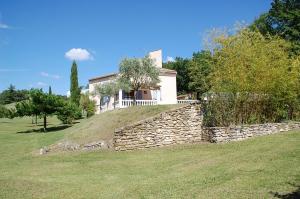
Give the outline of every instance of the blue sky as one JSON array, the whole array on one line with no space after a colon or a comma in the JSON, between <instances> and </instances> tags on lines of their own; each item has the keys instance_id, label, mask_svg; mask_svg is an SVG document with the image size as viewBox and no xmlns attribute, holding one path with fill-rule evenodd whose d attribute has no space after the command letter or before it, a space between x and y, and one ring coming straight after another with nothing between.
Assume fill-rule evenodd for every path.
<instances>
[{"instance_id":1,"label":"blue sky","mask_svg":"<svg viewBox=\"0 0 300 199\"><path fill-rule=\"evenodd\" d=\"M108 1L92 0L80 1L68 0L0 0L0 91L7 88L12 83L19 89L28 89L32 87L43 87L46 91L50 84L54 93L65 94L69 89L69 79L71 62L66 56L67 51L70 59L80 56L82 60L78 62L79 79L80 85L86 85L89 78L117 71L121 59L125 57L141 57L151 50L162 49L165 61L168 57L191 57L192 53L203 49L203 36L207 30L217 27L231 27L236 21L243 21L250 23L260 14L269 10L271 0L212 0L208 1L204 0L153 0L149 1L139 0L112 0ZM81 49L69 51L74 48Z\"/></svg>"}]
</instances>

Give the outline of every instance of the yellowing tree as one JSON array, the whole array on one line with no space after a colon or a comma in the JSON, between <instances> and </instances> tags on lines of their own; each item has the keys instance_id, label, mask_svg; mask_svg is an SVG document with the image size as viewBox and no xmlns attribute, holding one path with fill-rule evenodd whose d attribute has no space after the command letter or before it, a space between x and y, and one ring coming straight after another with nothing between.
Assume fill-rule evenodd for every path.
<instances>
[{"instance_id":1,"label":"yellowing tree","mask_svg":"<svg viewBox=\"0 0 300 199\"><path fill-rule=\"evenodd\" d=\"M264 36L259 32L246 29L242 29L234 35L230 36L220 36L215 39L218 48L214 49L213 60L214 63L211 78L212 92L226 96L230 96L232 101L231 107L232 113L231 117L232 123L246 123L253 122L276 121L284 119L292 119L295 111L299 104L298 98L299 94L299 60L290 58L288 48L289 50L290 43L276 36ZM223 113L225 118L227 113Z\"/></svg>"}]
</instances>

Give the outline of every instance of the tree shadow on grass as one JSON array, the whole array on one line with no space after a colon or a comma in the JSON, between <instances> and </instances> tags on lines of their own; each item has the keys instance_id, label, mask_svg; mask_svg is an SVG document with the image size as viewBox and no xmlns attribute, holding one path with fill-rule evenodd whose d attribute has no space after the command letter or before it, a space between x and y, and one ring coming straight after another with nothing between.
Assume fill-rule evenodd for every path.
<instances>
[{"instance_id":1,"label":"tree shadow on grass","mask_svg":"<svg viewBox=\"0 0 300 199\"><path fill-rule=\"evenodd\" d=\"M62 125L58 126L48 127L46 132L45 133L53 132L63 130L67 128L71 127L71 125ZM41 129L28 129L30 130L15 132L18 134L34 133L44 133L44 132L43 128L39 128Z\"/></svg>"},{"instance_id":2,"label":"tree shadow on grass","mask_svg":"<svg viewBox=\"0 0 300 199\"><path fill-rule=\"evenodd\" d=\"M291 185L295 187L296 187L296 191L295 189L294 191L289 193L281 194L277 192L270 192L275 198L286 199L299 199L300 197L300 186L298 185L294 185L296 184L288 183Z\"/></svg>"}]
</instances>

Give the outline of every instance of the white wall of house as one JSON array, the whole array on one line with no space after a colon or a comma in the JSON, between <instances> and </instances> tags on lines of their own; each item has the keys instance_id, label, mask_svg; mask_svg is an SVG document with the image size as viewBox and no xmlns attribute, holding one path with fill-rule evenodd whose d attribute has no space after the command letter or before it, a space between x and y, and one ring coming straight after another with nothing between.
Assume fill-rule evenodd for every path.
<instances>
[{"instance_id":1,"label":"white wall of house","mask_svg":"<svg viewBox=\"0 0 300 199\"><path fill-rule=\"evenodd\" d=\"M159 76L160 82L159 84L160 88L160 99L161 97L159 104L177 104L177 94L176 77L176 73L174 76L173 74L167 75L168 74Z\"/></svg>"}]
</instances>

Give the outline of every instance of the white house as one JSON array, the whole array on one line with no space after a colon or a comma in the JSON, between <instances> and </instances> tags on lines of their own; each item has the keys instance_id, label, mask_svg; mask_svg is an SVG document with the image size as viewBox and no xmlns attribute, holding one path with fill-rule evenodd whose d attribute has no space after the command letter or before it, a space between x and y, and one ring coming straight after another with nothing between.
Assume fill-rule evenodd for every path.
<instances>
[{"instance_id":1,"label":"white house","mask_svg":"<svg viewBox=\"0 0 300 199\"><path fill-rule=\"evenodd\" d=\"M177 97L176 76L177 72L173 70L162 68L162 50L158 50L149 53L149 57L153 59L155 67L159 68L159 76L160 82L157 86L150 89L140 89L137 94L137 99L136 101L137 105L146 105L169 104L177 104ZM124 92L121 89L116 97L103 97L101 104L100 101L100 95L95 95L91 97L96 101L97 109L97 113L104 111L109 110L114 108L114 101L115 103L115 107L120 108L124 108L133 105L133 91L129 92ZM119 73L113 73L89 79L89 90L90 94L94 93L96 85L102 84L111 81L115 81Z\"/></svg>"}]
</instances>

